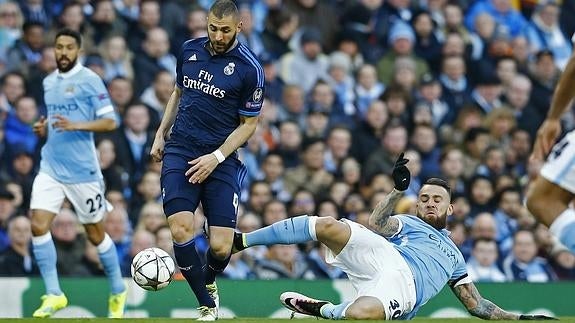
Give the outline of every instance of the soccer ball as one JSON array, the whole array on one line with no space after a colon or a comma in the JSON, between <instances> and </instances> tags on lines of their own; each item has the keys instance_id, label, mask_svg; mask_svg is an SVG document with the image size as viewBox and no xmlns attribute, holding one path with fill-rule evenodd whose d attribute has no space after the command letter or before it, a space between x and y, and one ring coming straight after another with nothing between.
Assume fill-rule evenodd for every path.
<instances>
[{"instance_id":1,"label":"soccer ball","mask_svg":"<svg viewBox=\"0 0 575 323\"><path fill-rule=\"evenodd\" d=\"M131 265L131 274L136 284L146 290L155 291L165 288L171 282L175 269L175 263L168 253L161 249L157 248L148 248L139 252L133 259Z\"/></svg>"}]
</instances>

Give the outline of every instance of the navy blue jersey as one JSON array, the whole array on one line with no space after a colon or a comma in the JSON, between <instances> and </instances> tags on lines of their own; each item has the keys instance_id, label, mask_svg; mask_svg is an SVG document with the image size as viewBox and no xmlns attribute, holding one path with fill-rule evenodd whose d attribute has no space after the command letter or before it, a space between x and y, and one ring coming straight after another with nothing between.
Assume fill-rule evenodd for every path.
<instances>
[{"instance_id":1,"label":"navy blue jersey","mask_svg":"<svg viewBox=\"0 0 575 323\"><path fill-rule=\"evenodd\" d=\"M240 116L253 117L259 115L262 106L264 89L264 71L254 54L244 44L239 44L229 51L220 55L213 55L208 51L209 41L207 37L186 41L182 46L181 53L177 62L177 85L182 91L177 113L170 139L166 147L166 151L170 151L170 145L195 149L208 153L220 146L226 139L240 124ZM175 148L174 152L182 150Z\"/></svg>"}]
</instances>

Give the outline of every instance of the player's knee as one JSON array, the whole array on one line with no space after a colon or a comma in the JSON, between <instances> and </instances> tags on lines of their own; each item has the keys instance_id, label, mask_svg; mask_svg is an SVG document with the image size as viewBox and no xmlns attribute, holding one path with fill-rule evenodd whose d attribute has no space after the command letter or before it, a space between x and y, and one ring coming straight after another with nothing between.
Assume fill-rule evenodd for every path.
<instances>
[{"instance_id":1,"label":"player's knee","mask_svg":"<svg viewBox=\"0 0 575 323\"><path fill-rule=\"evenodd\" d=\"M40 236L45 234L49 232L50 227L48 222L39 219L35 217L31 217L31 227L32 235L35 236Z\"/></svg>"},{"instance_id":2,"label":"player's knee","mask_svg":"<svg viewBox=\"0 0 575 323\"><path fill-rule=\"evenodd\" d=\"M385 315L384 310L382 305L379 301L374 298L370 297L359 297L353 304L349 306L345 313L345 317L348 319L366 320L377 319L385 319Z\"/></svg>"},{"instance_id":3,"label":"player's knee","mask_svg":"<svg viewBox=\"0 0 575 323\"><path fill-rule=\"evenodd\" d=\"M168 221L172 235L174 241L181 243L186 242L193 238L195 232L194 228L193 219L193 215L189 212L181 212L172 215L168 217Z\"/></svg>"},{"instance_id":4,"label":"player's knee","mask_svg":"<svg viewBox=\"0 0 575 323\"><path fill-rule=\"evenodd\" d=\"M214 245L210 244L210 251L215 258L220 259L222 260L227 258L231 253L231 244L227 245L228 244L220 244Z\"/></svg>"}]
</instances>

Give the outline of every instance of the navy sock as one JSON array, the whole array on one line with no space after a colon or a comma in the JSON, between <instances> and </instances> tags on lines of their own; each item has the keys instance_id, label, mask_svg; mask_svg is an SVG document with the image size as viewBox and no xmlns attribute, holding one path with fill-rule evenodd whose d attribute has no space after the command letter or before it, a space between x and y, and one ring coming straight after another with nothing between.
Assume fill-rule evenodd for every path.
<instances>
[{"instance_id":1,"label":"navy sock","mask_svg":"<svg viewBox=\"0 0 575 323\"><path fill-rule=\"evenodd\" d=\"M200 306L214 307L216 306L213 300L208 293L205 284L204 272L202 268L202 263L195 247L195 242L193 239L185 243L181 244L174 242L174 251L175 257L182 274L185 278L190 286L196 297Z\"/></svg>"},{"instance_id":2,"label":"navy sock","mask_svg":"<svg viewBox=\"0 0 575 323\"><path fill-rule=\"evenodd\" d=\"M217 275L223 272L230 260L231 255L223 260L218 259L212 254L211 248L206 251L206 268L205 273L206 285L214 283Z\"/></svg>"}]
</instances>

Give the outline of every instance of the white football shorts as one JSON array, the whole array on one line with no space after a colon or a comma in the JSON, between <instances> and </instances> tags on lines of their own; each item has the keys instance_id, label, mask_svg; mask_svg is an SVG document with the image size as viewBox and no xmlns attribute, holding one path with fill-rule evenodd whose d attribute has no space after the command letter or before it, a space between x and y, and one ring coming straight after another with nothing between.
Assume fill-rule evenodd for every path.
<instances>
[{"instance_id":1,"label":"white football shorts","mask_svg":"<svg viewBox=\"0 0 575 323\"><path fill-rule=\"evenodd\" d=\"M575 131L570 131L564 138L554 145L547 159L540 172L543 177L549 181L556 184L566 190L572 193L575 193Z\"/></svg>"},{"instance_id":2,"label":"white football shorts","mask_svg":"<svg viewBox=\"0 0 575 323\"><path fill-rule=\"evenodd\" d=\"M392 320L412 311L416 301L416 294L413 274L405 260L389 241L363 226L357 223L343 219L351 228L351 237L347 244L336 257L329 249L326 255L326 262L340 268L346 272L357 293L357 299L361 296L371 296L380 300L385 310L386 320Z\"/></svg>"},{"instance_id":3,"label":"white football shorts","mask_svg":"<svg viewBox=\"0 0 575 323\"><path fill-rule=\"evenodd\" d=\"M30 209L36 209L45 210L55 214L59 213L65 198L67 198L73 206L81 224L89 224L96 223L102 220L107 211L111 210L113 206L104 198L105 186L103 181L98 181L73 184L66 184L58 181L46 173L40 172L34 180L31 196Z\"/></svg>"}]
</instances>

